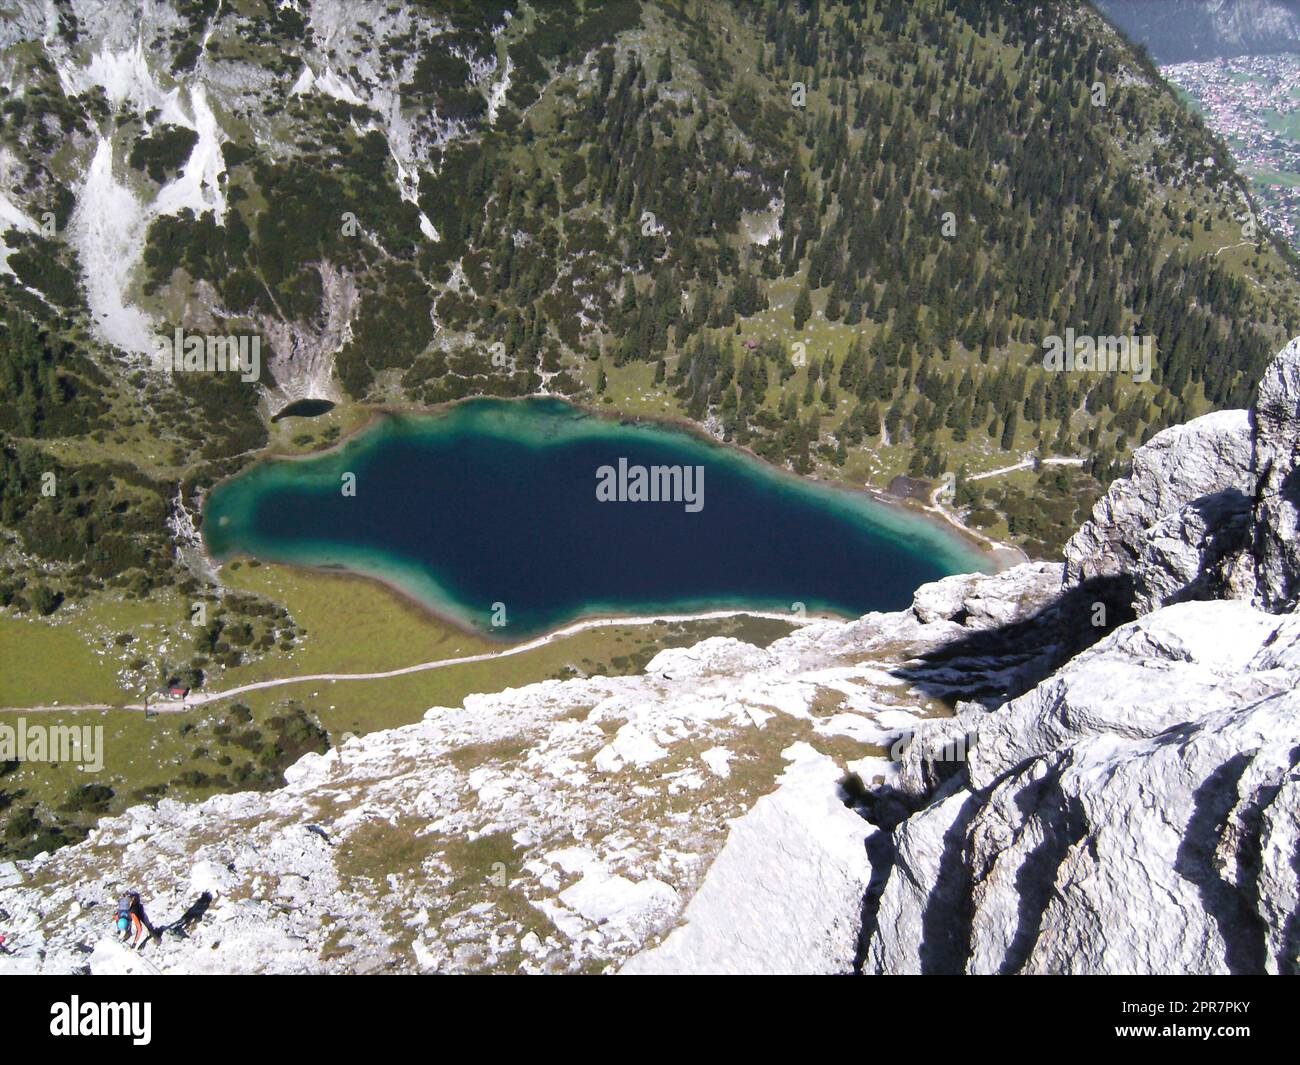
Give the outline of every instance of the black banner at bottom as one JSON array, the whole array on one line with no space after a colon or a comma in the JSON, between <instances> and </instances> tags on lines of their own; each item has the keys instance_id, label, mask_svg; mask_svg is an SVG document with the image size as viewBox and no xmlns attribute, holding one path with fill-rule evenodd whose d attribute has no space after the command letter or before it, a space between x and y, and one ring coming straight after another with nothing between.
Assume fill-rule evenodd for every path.
<instances>
[{"instance_id":1,"label":"black banner at bottom","mask_svg":"<svg viewBox=\"0 0 1300 1065\"><path fill-rule=\"evenodd\" d=\"M63 1043L110 1044L130 1055L160 1052L229 1058L239 1047L337 1054L355 1041L374 1050L375 1032L402 1033L476 1032L485 1040L540 1037L609 1048L682 1046L680 1038L745 1047L753 1038L768 1040L776 1023L789 1039L850 1045L869 1053L874 1033L922 1039L933 1049L991 1040L1006 1049L1031 1045L1075 1051L1107 1045L1177 1044L1181 1053L1195 1043L1229 1054L1234 1045L1276 1045L1290 1033L1292 984L1260 977L1177 978L1163 977L1040 978L874 977L811 980L703 978L688 989L684 980L668 978L586 979L579 985L556 978L458 978L263 977L257 980L217 977L16 977L0 980L6 1049L10 1054Z\"/></svg>"}]
</instances>

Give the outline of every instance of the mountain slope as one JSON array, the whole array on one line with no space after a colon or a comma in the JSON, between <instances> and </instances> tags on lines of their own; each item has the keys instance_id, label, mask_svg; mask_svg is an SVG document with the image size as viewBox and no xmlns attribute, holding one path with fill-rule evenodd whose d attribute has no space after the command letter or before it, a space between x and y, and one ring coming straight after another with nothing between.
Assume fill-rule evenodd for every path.
<instances>
[{"instance_id":1,"label":"mountain slope","mask_svg":"<svg viewBox=\"0 0 1300 1065\"><path fill-rule=\"evenodd\" d=\"M1231 471L1215 442L1243 431L1253 454L1249 533L1237 543L1251 579L1234 587L1190 586L1146 604L1139 619L1112 628L1095 622L1117 586L1143 585L1137 545L1229 489L1189 476L1157 495L1167 457L1159 439L1138 455L1133 482L1118 484L1072 547L1073 564L1091 558L1090 572L1035 562L992 576L957 576L919 589L911 611L809 625L764 649L726 638L660 653L641 676L549 682L430 711L418 725L372 733L292 766L283 789L137 807L102 822L85 842L16 865L0 893L17 948L0 972L116 971L122 960L106 946L106 899L147 883L154 917L173 926L144 955L163 972L573 971L622 968L630 972L1295 972L1300 961L1300 703L1295 545L1274 535L1295 523L1297 501L1269 490L1273 477L1294 478L1300 407L1300 338L1274 362L1249 420L1211 415L1180 430L1183 469ZM1134 547L1121 567L1094 552L1096 543Z\"/></svg>"},{"instance_id":2,"label":"mountain slope","mask_svg":"<svg viewBox=\"0 0 1300 1065\"><path fill-rule=\"evenodd\" d=\"M1300 5L1293 0L1100 0L1098 6L1132 39L1146 45L1158 62L1165 64L1249 54L1265 54L1300 50Z\"/></svg>"},{"instance_id":3,"label":"mountain slope","mask_svg":"<svg viewBox=\"0 0 1300 1065\"><path fill-rule=\"evenodd\" d=\"M275 7L273 15L215 5L153 6L138 26L123 5L67 6L54 34L35 6L6 29L8 200L20 217L10 297L47 319L51 299L119 352L115 367L146 364L156 334L187 330L259 334L266 349L259 390L202 375L143 378L123 405L166 411L169 391L203 411L199 424L158 429L212 459L265 441L260 420L302 397L432 404L472 393L525 394L541 387L635 412L688 416L782 464L856 481L1000 466L1000 450L1078 453L1107 481L1133 441L1210 406L1239 405L1296 316L1296 281L1269 246L1242 254L1239 226L1249 209L1225 154L1147 78L1090 12L955 3L798 6L747 19L728 5L589 3L575 27L545 3L513 19L493 5ZM1155 334L1154 385L1039 374L1044 338L1069 328L1096 335ZM1057 531L1032 528L1022 507L1014 534L1050 544ZM159 473L209 480L223 471L162 464ZM52 210L54 236L23 226Z\"/></svg>"},{"instance_id":4,"label":"mountain slope","mask_svg":"<svg viewBox=\"0 0 1300 1065\"><path fill-rule=\"evenodd\" d=\"M237 593L203 556L199 533L204 492L269 449L295 455L333 444L381 406L422 409L469 395L560 394L615 414L679 418L788 468L859 487L894 482L922 496L950 477L953 503L971 524L1052 557L1142 439L1211 408L1244 406L1271 353L1300 327L1300 294L1291 260L1268 240L1241 236L1250 205L1224 151L1093 11L1059 3L880 2L764 4L662 0L565 3L117 2L16 2L0 27L0 300L0 600L6 624L47 616L91 643L89 616L144 603L167 638L123 657L122 691L150 690L173 673L199 684L302 643L301 623L279 602ZM1153 335L1153 375L1046 373L1043 342L1070 329L1093 336ZM167 372L152 345L180 329L193 336L256 336L262 357L253 382L227 372ZM85 824L42 801L41 818L74 836ZM45 844L24 819L11 845L25 854ZM1041 454L1080 462L995 473ZM291 416L303 399L335 404L317 419ZM184 798L214 787L189 763ZM197 631L174 624L197 603L209 613ZM137 637L122 626L92 639L117 648ZM20 644L45 629L11 628Z\"/></svg>"}]
</instances>

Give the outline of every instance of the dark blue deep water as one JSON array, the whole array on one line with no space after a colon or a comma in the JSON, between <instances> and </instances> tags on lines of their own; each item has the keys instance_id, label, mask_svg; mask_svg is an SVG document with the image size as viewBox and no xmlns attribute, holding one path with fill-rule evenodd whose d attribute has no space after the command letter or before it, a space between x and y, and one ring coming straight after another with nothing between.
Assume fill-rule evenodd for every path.
<instances>
[{"instance_id":1,"label":"dark blue deep water","mask_svg":"<svg viewBox=\"0 0 1300 1065\"><path fill-rule=\"evenodd\" d=\"M388 581L446 617L499 639L520 639L587 615L692 612L738 607L788 611L798 601L809 611L851 615L905 607L917 586L950 573L989 568L981 554L929 522L866 498L784 475L739 452L661 426L631 425L600 419L562 402L475 400L438 415L388 417L339 449L305 460L264 462L216 488L205 507L203 529L210 553L219 560L246 554L268 562L337 567ZM632 465L703 466L703 508L691 514L681 502L600 502L596 497L597 469L624 458ZM355 475L355 496L341 491L347 473Z\"/></svg>"}]
</instances>

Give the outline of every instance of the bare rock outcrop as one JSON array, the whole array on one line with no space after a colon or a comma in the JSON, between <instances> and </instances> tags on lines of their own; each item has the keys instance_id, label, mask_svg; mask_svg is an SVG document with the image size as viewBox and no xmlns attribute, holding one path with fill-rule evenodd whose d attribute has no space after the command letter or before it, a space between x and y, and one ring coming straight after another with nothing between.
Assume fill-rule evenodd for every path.
<instances>
[{"instance_id":1,"label":"bare rock outcrop","mask_svg":"<svg viewBox=\"0 0 1300 1065\"><path fill-rule=\"evenodd\" d=\"M776 791L759 799L750 813L736 823L702 887L683 913L683 923L659 945L637 954L621 971L626 974L691 973L747 973L814 974L851 971L858 932L857 907L869 883L870 865L861 859L870 826L846 807L836 792L836 781L843 775L832 760L801 744L787 753L793 762ZM775 876L754 875L772 861L772 841L780 840L799 857ZM825 920L828 912L839 917Z\"/></svg>"},{"instance_id":2,"label":"bare rock outcrop","mask_svg":"<svg viewBox=\"0 0 1300 1065\"><path fill-rule=\"evenodd\" d=\"M1257 482L1254 498L1254 551L1258 603L1268 610L1294 610L1300 591L1300 337L1288 344L1267 370L1260 384L1253 414L1254 448L1254 470Z\"/></svg>"},{"instance_id":3,"label":"bare rock outcrop","mask_svg":"<svg viewBox=\"0 0 1300 1065\"><path fill-rule=\"evenodd\" d=\"M270 318L263 319L261 325L273 352L268 364L277 390L270 397L271 413L277 413L298 399L324 399L337 402L342 396L334 372L336 355L351 336L351 323L359 304L359 297L353 277L347 270L323 262L318 264L322 293L322 322L308 323Z\"/></svg>"},{"instance_id":4,"label":"bare rock outcrop","mask_svg":"<svg viewBox=\"0 0 1300 1065\"><path fill-rule=\"evenodd\" d=\"M1099 577L1127 576L1133 583L1133 601L1139 612L1182 599L1216 597L1229 587L1234 569L1232 561L1244 546L1253 486L1251 425L1247 411L1219 411L1160 432L1134 454L1131 474L1116 481L1094 507L1091 517L1065 546L1065 581L1068 587Z\"/></svg>"},{"instance_id":5,"label":"bare rock outcrop","mask_svg":"<svg viewBox=\"0 0 1300 1065\"><path fill-rule=\"evenodd\" d=\"M1159 433L1135 454L1130 475L1115 482L1065 549L1065 584L1070 587L1097 576L1122 576L1131 584L1133 608L1140 614L1170 603L1220 598L1247 599L1272 612L1294 609L1300 590L1300 341L1297 337L1280 352L1263 375L1252 410L1216 412Z\"/></svg>"},{"instance_id":6,"label":"bare rock outcrop","mask_svg":"<svg viewBox=\"0 0 1300 1065\"><path fill-rule=\"evenodd\" d=\"M1103 579L1128 581L1139 616L1079 653L1031 689L995 708L967 702L954 718L919 727L892 782L865 797L861 807L880 829L868 842L876 885L866 898L862 968L869 972L1070 973L1296 973L1300 969L1300 619L1292 611L1300 578L1296 490L1300 435L1300 342L1292 342L1268 368L1253 412L1223 412L1159 434L1135 454L1132 475L1116 483L1066 549L1065 589Z\"/></svg>"},{"instance_id":7,"label":"bare rock outcrop","mask_svg":"<svg viewBox=\"0 0 1300 1065\"><path fill-rule=\"evenodd\" d=\"M1239 489L1231 488L1192 501L1147 530L1137 542L1138 556L1132 567L1133 607L1140 615L1167 604L1220 597L1250 599L1254 589L1255 566L1249 553L1250 501Z\"/></svg>"},{"instance_id":8,"label":"bare rock outcrop","mask_svg":"<svg viewBox=\"0 0 1300 1065\"><path fill-rule=\"evenodd\" d=\"M912 611L924 625L939 620L952 620L976 630L996 628L1022 619L1051 603L1059 594L1063 568L1058 563L1040 562L1027 563L995 575L959 574L919 587L913 597Z\"/></svg>"},{"instance_id":9,"label":"bare rock outcrop","mask_svg":"<svg viewBox=\"0 0 1300 1065\"><path fill-rule=\"evenodd\" d=\"M870 972L1068 973L1163 972L1212 973L1295 972L1300 963L1297 875L1300 870L1300 695L1295 690L1300 673L1276 667L1269 647L1280 642L1293 648L1300 631L1298 619L1274 617L1240 602L1170 606L1122 629L1033 692L985 719L971 743L969 778L958 787L957 780L893 832L891 868L874 917L864 968Z\"/></svg>"}]
</instances>

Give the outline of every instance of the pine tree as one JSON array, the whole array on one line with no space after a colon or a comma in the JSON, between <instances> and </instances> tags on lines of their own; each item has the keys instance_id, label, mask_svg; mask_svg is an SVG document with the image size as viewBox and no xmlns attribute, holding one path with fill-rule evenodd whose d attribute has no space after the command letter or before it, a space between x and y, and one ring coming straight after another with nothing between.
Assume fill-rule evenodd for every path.
<instances>
[{"instance_id":1,"label":"pine tree","mask_svg":"<svg viewBox=\"0 0 1300 1065\"><path fill-rule=\"evenodd\" d=\"M869 436L876 437L881 434L881 418L878 404L873 402L866 407L862 425L864 433Z\"/></svg>"},{"instance_id":2,"label":"pine tree","mask_svg":"<svg viewBox=\"0 0 1300 1065\"><path fill-rule=\"evenodd\" d=\"M811 317L812 311L810 291L806 283L798 295L793 308L793 328L797 331L801 331Z\"/></svg>"},{"instance_id":3,"label":"pine tree","mask_svg":"<svg viewBox=\"0 0 1300 1065\"><path fill-rule=\"evenodd\" d=\"M1007 416L1004 426L1001 438L1000 446L1003 451L1012 451L1014 448L1018 417L1016 410L1013 408Z\"/></svg>"},{"instance_id":4,"label":"pine tree","mask_svg":"<svg viewBox=\"0 0 1300 1065\"><path fill-rule=\"evenodd\" d=\"M657 82L661 84L672 80L672 72L671 49L668 49L662 58L657 73Z\"/></svg>"}]
</instances>

